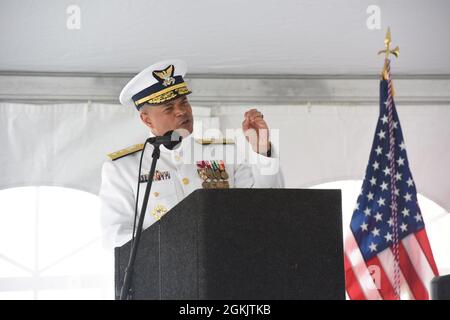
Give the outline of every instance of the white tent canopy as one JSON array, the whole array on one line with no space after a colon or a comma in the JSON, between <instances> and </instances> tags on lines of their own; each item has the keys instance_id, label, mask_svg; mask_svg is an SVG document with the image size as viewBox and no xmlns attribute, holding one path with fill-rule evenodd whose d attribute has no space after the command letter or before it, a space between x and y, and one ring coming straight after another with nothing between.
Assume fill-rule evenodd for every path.
<instances>
[{"instance_id":1,"label":"white tent canopy","mask_svg":"<svg viewBox=\"0 0 450 320\"><path fill-rule=\"evenodd\" d=\"M400 45L401 57L395 65L395 74L450 74L450 42L446 33L450 28L448 16L450 4L447 0L424 1L418 0L411 1L349 0L342 2L331 0L242 1L232 0L202 0L192 1L174 0L169 2L139 0L127 1L115 0L77 1L27 0L22 1L2 0L0 6L0 70L58 72L99 72L104 73L137 72L157 60L175 57L186 60L192 74L267 74L274 75L323 74L334 75L377 74L382 60L375 54L382 48L387 26L392 28L393 45ZM366 23L372 12L369 7L375 5L380 9L380 29L369 30ZM79 9L80 29L69 29L67 25L73 15L72 4Z\"/></svg>"}]
</instances>

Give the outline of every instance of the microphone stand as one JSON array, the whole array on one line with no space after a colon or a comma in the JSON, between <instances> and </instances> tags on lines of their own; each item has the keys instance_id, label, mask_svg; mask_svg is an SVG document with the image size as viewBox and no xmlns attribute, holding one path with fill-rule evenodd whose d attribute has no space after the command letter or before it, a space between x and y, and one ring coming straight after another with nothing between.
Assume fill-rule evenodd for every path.
<instances>
[{"instance_id":1,"label":"microphone stand","mask_svg":"<svg viewBox=\"0 0 450 320\"><path fill-rule=\"evenodd\" d=\"M148 180L144 196L143 204L141 210L135 238L132 244L130 256L128 264L125 270L124 281L121 289L120 296L120 300L133 300L132 280L137 251L139 244L143 227L144 219L149 197L155 171L157 161L160 156L160 144L155 143L153 152L151 157L153 158L149 175L149 180Z\"/></svg>"}]
</instances>

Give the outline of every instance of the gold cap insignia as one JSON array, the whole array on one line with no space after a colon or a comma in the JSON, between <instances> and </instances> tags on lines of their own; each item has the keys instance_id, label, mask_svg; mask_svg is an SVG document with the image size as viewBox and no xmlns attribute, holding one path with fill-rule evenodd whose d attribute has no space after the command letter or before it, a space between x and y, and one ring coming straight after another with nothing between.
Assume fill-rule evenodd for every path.
<instances>
[{"instance_id":1,"label":"gold cap insignia","mask_svg":"<svg viewBox=\"0 0 450 320\"><path fill-rule=\"evenodd\" d=\"M168 86L175 83L175 78L173 77L174 73L174 67L173 65L169 65L166 69L158 71L153 71L153 76L160 82L162 82L163 86Z\"/></svg>"}]
</instances>

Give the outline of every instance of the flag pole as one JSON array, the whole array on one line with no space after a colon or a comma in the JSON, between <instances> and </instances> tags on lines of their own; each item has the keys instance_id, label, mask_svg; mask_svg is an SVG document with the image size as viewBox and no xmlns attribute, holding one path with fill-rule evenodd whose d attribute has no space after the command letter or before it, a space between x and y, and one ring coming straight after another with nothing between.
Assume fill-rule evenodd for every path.
<instances>
[{"instance_id":1,"label":"flag pole","mask_svg":"<svg viewBox=\"0 0 450 320\"><path fill-rule=\"evenodd\" d=\"M391 215L393 219L393 244L392 246L394 258L394 281L393 285L398 301L401 297L400 266L399 242L397 201L398 191L396 187L396 177L395 150L395 146L394 121L393 116L394 100L393 102L394 90L390 70L390 64L389 55L392 54L398 58L399 52L399 48L398 46L392 50L390 49L391 39L391 34L389 26L384 41L385 45L385 49L378 52L378 54L385 53L385 57L383 69L381 75L381 79L388 82L388 97L385 103L388 113L389 145L389 153L390 157L389 161L390 179L391 186L390 190L391 196Z\"/></svg>"}]
</instances>

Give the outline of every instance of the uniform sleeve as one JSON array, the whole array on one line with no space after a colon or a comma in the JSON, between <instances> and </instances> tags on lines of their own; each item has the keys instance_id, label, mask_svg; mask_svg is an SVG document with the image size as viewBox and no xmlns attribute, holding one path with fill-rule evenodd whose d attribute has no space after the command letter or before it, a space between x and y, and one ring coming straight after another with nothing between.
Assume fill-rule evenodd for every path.
<instances>
[{"instance_id":1,"label":"uniform sleeve","mask_svg":"<svg viewBox=\"0 0 450 320\"><path fill-rule=\"evenodd\" d=\"M104 163L102 170L102 182L100 190L101 210L101 223L103 231L103 246L110 249L122 245L131 239L134 219L134 195L133 190L124 178L114 162L108 161Z\"/></svg>"},{"instance_id":2,"label":"uniform sleeve","mask_svg":"<svg viewBox=\"0 0 450 320\"><path fill-rule=\"evenodd\" d=\"M235 174L235 186L238 188L284 188L284 178L281 169L277 151L272 145L272 152L271 157L267 157L250 150L248 162L240 164L236 167Z\"/></svg>"}]
</instances>

